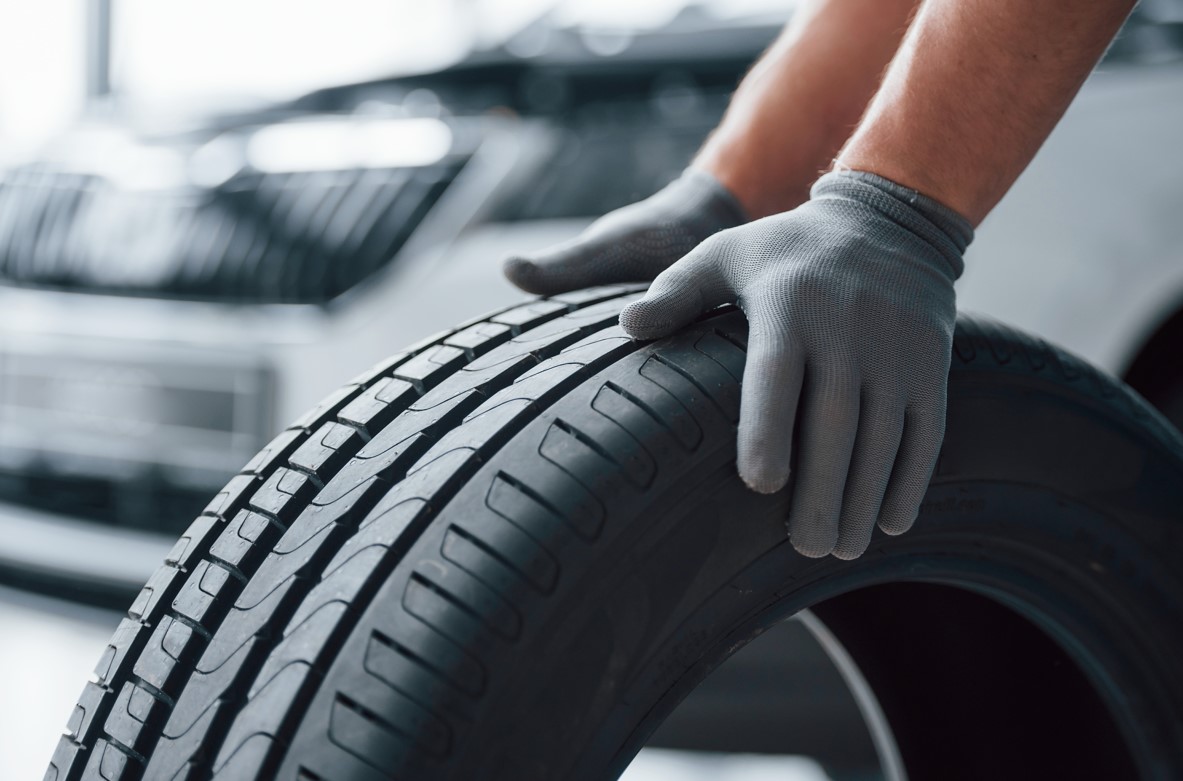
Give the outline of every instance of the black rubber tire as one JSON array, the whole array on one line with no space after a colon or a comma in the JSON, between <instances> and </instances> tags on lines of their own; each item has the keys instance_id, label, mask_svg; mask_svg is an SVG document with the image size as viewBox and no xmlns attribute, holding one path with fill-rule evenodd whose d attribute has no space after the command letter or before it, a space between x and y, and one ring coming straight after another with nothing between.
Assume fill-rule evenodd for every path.
<instances>
[{"instance_id":1,"label":"black rubber tire","mask_svg":"<svg viewBox=\"0 0 1183 781\"><path fill-rule=\"evenodd\" d=\"M746 330L743 314L723 308L673 337L650 343L631 342L615 324L634 287L584 291L522 305L425 342L353 381L276 439L210 503L136 599L86 687L47 773L47 779L299 779L307 781L614 778L674 706L716 665L777 620L810 606L846 646L877 695L911 778L1183 778L1183 518L1183 440L1132 391L1049 345L985 321L959 320L951 378L946 442L920 520L906 536L876 536L868 553L854 562L802 558L786 541L787 491L764 497L745 490L734 472L734 444Z\"/></svg>"}]
</instances>

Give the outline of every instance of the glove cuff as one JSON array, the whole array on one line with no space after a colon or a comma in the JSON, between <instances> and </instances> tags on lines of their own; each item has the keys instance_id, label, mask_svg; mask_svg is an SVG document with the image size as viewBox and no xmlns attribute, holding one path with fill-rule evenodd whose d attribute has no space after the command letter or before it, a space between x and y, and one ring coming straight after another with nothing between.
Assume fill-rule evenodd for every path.
<instances>
[{"instance_id":1,"label":"glove cuff","mask_svg":"<svg viewBox=\"0 0 1183 781\"><path fill-rule=\"evenodd\" d=\"M835 171L822 176L811 188L811 198L845 198L871 207L896 224L916 234L936 248L947 261L953 280L959 278L964 269L963 253L974 237L973 227L965 218L932 198L873 173L861 171Z\"/></svg>"},{"instance_id":2,"label":"glove cuff","mask_svg":"<svg viewBox=\"0 0 1183 781\"><path fill-rule=\"evenodd\" d=\"M701 199L703 208L709 210L718 221L728 227L735 227L751 221L751 217L735 195L712 174L702 169L690 167L685 169L679 178L670 186L681 186L687 188Z\"/></svg>"}]
</instances>

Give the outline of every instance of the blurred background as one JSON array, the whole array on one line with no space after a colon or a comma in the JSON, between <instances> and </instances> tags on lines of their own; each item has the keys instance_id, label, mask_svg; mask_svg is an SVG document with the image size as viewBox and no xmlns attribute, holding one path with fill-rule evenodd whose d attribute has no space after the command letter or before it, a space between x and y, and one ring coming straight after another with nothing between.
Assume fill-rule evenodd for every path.
<instances>
[{"instance_id":1,"label":"blurred background","mask_svg":"<svg viewBox=\"0 0 1183 781\"><path fill-rule=\"evenodd\" d=\"M271 437L334 388L406 344L524 297L500 278L500 258L572 236L596 216L650 194L676 177L720 117L731 89L792 13L793 0L253 0L37 0L0 0L0 584L0 664L21 673L0 699L0 779L38 778L82 684L125 605L207 499ZM986 312L1054 340L1129 382L1177 423L1183 419L1183 62L1183 1L1143 0L1076 104L1014 190L981 228L958 288L961 307ZM663 747L645 751L627 779L865 779L886 777L861 707L809 632L792 622L745 652L760 658L757 680L718 674L715 688L690 703ZM786 649L817 667L809 686L776 677ZM777 713L777 701L821 702L810 725ZM722 739L747 731L747 744Z\"/></svg>"}]
</instances>

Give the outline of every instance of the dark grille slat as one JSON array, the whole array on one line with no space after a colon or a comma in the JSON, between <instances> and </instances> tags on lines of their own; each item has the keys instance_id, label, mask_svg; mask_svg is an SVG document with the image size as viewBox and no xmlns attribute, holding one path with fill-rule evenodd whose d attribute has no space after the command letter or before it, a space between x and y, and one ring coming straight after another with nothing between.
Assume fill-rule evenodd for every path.
<instances>
[{"instance_id":1,"label":"dark grille slat","mask_svg":"<svg viewBox=\"0 0 1183 781\"><path fill-rule=\"evenodd\" d=\"M353 287L390 262L462 166L462 159L414 169L379 169L293 174L241 173L228 182L208 190L183 189L150 191L127 191L100 177L59 172L41 164L0 173L0 283L139 296L249 303L324 303Z\"/></svg>"}]
</instances>

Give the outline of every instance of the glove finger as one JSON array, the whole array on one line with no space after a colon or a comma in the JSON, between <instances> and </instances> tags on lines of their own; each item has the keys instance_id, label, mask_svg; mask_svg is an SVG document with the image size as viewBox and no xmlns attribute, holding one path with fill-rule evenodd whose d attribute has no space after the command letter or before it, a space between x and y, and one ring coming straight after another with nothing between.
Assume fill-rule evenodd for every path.
<instances>
[{"instance_id":1,"label":"glove finger","mask_svg":"<svg viewBox=\"0 0 1183 781\"><path fill-rule=\"evenodd\" d=\"M915 521L934 469L944 433L945 404L943 396L933 409L908 409L905 418L905 426L900 446L879 517L879 525L887 534L896 535L906 532Z\"/></svg>"},{"instance_id":2,"label":"glove finger","mask_svg":"<svg viewBox=\"0 0 1183 781\"><path fill-rule=\"evenodd\" d=\"M743 377L737 451L737 466L740 477L749 488L760 493L773 493L781 489L789 479L793 432L804 373L803 353L778 330L766 328L758 319L750 325L748 349Z\"/></svg>"},{"instance_id":3,"label":"glove finger","mask_svg":"<svg viewBox=\"0 0 1183 781\"><path fill-rule=\"evenodd\" d=\"M537 253L512 256L503 261L503 272L510 282L524 291L539 295L551 295L597 285L650 280L653 276L637 264L631 263L621 241L579 237Z\"/></svg>"},{"instance_id":4,"label":"glove finger","mask_svg":"<svg viewBox=\"0 0 1183 781\"><path fill-rule=\"evenodd\" d=\"M890 479L904 429L904 412L902 401L896 397L884 399L865 395L860 406L860 421L845 487L839 526L838 541L833 553L836 558L847 560L856 558L865 552L869 544Z\"/></svg>"},{"instance_id":5,"label":"glove finger","mask_svg":"<svg viewBox=\"0 0 1183 781\"><path fill-rule=\"evenodd\" d=\"M708 311L735 298L734 293L718 272L716 254L709 240L657 276L644 297L626 306L620 313L620 325L627 334L636 339L653 339L668 335Z\"/></svg>"},{"instance_id":6,"label":"glove finger","mask_svg":"<svg viewBox=\"0 0 1183 781\"><path fill-rule=\"evenodd\" d=\"M801 423L801 440L789 519L790 538L795 549L808 557L819 557L831 554L837 542L842 497L858 426L859 404L859 385L854 371L844 366L831 366L820 370L807 369Z\"/></svg>"}]
</instances>

